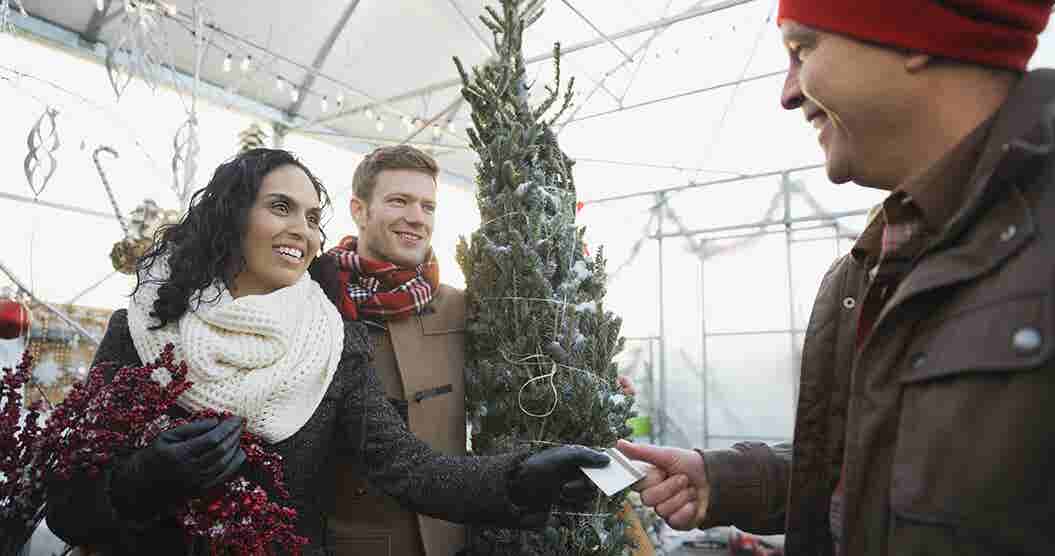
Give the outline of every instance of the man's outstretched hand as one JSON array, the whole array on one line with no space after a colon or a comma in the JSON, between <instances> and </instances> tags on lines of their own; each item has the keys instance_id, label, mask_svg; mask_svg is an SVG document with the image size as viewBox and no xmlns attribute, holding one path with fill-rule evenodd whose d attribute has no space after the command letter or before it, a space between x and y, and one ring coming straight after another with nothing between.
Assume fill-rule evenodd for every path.
<instances>
[{"instance_id":1,"label":"man's outstretched hand","mask_svg":"<svg viewBox=\"0 0 1055 556\"><path fill-rule=\"evenodd\" d=\"M689 530L698 527L706 516L709 500L710 489L702 456L698 452L678 448L636 444L620 439L616 448L630 459L649 464L638 467L646 472L646 477L634 485L633 489L641 493L642 503L651 507L674 529Z\"/></svg>"}]
</instances>

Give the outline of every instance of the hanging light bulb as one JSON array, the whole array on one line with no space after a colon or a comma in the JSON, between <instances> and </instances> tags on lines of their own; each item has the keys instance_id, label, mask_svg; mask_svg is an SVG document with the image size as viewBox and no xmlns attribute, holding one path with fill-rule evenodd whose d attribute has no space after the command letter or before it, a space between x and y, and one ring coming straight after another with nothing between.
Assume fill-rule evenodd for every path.
<instances>
[{"instance_id":1,"label":"hanging light bulb","mask_svg":"<svg viewBox=\"0 0 1055 556\"><path fill-rule=\"evenodd\" d=\"M250 71L252 63L252 57L248 54L241 62L240 68L242 72L246 72Z\"/></svg>"},{"instance_id":2,"label":"hanging light bulb","mask_svg":"<svg viewBox=\"0 0 1055 556\"><path fill-rule=\"evenodd\" d=\"M432 128L432 132L434 139L438 139L442 133L442 129L440 125L438 124L433 124Z\"/></svg>"},{"instance_id":3,"label":"hanging light bulb","mask_svg":"<svg viewBox=\"0 0 1055 556\"><path fill-rule=\"evenodd\" d=\"M232 58L231 54L227 54L224 59L223 64L223 70L225 73L231 71L232 65Z\"/></svg>"},{"instance_id":4,"label":"hanging light bulb","mask_svg":"<svg viewBox=\"0 0 1055 556\"><path fill-rule=\"evenodd\" d=\"M276 89L280 91L284 89L285 82L283 78L281 76L277 76L276 79L276 84L275 82Z\"/></svg>"},{"instance_id":5,"label":"hanging light bulb","mask_svg":"<svg viewBox=\"0 0 1055 556\"><path fill-rule=\"evenodd\" d=\"M328 99L328 97L324 95L320 101L320 107L322 112L328 112L329 108Z\"/></svg>"},{"instance_id":6,"label":"hanging light bulb","mask_svg":"<svg viewBox=\"0 0 1055 556\"><path fill-rule=\"evenodd\" d=\"M378 132L382 132L384 129L384 124L383 120L379 117L378 116L375 127Z\"/></svg>"},{"instance_id":7,"label":"hanging light bulb","mask_svg":"<svg viewBox=\"0 0 1055 556\"><path fill-rule=\"evenodd\" d=\"M344 101L344 97L343 93L338 93L335 100L336 100L336 104L338 108L339 109L343 107Z\"/></svg>"},{"instance_id":8,"label":"hanging light bulb","mask_svg":"<svg viewBox=\"0 0 1055 556\"><path fill-rule=\"evenodd\" d=\"M290 97L293 102L297 102L300 98L300 94L299 90L295 87L291 87L290 92Z\"/></svg>"},{"instance_id":9,"label":"hanging light bulb","mask_svg":"<svg viewBox=\"0 0 1055 556\"><path fill-rule=\"evenodd\" d=\"M104 0L96 0L96 10L100 12L104 11L105 7L104 4Z\"/></svg>"},{"instance_id":10,"label":"hanging light bulb","mask_svg":"<svg viewBox=\"0 0 1055 556\"><path fill-rule=\"evenodd\" d=\"M369 108L366 108L364 112L364 116L368 119L374 119L375 117L374 113L372 109L368 107Z\"/></svg>"},{"instance_id":11,"label":"hanging light bulb","mask_svg":"<svg viewBox=\"0 0 1055 556\"><path fill-rule=\"evenodd\" d=\"M456 128L455 124L452 120L448 122L447 128L450 133L454 133L456 132Z\"/></svg>"},{"instance_id":12,"label":"hanging light bulb","mask_svg":"<svg viewBox=\"0 0 1055 556\"><path fill-rule=\"evenodd\" d=\"M410 119L407 115L402 115L401 120L405 128L409 131L412 129L412 123Z\"/></svg>"}]
</instances>

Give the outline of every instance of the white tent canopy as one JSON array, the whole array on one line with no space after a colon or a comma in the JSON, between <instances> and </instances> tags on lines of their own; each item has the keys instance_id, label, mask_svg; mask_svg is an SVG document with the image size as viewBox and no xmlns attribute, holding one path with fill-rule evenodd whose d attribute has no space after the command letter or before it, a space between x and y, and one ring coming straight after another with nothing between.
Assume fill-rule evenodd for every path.
<instances>
[{"instance_id":1,"label":"white tent canopy","mask_svg":"<svg viewBox=\"0 0 1055 556\"><path fill-rule=\"evenodd\" d=\"M834 256L846 252L867 211L883 194L850 185L832 186L825 177L815 132L798 113L781 110L778 100L787 58L773 19L777 0L548 0L545 15L527 32L525 49L536 95L553 79L552 45L563 44L562 79L576 78L576 104L557 123L561 145L572 158L589 248L604 247L611 275L607 306L622 316L628 343L623 365L644 385L640 404L661 423L659 440L686 445L722 445L744 438L779 440L791 435L798 355L815 288ZM195 185L204 185L214 167L236 150L238 132L260 121L323 178L335 200L327 230L331 239L355 232L347 211L351 174L361 155L376 146L408 141L433 152L443 167L435 243L445 281L463 283L453 255L458 236L470 234L479 222L473 196L475 155L467 148L468 106L462 102L453 55L471 67L491 57L491 34L479 20L484 0L314 0L310 2L178 0L156 5L157 57L174 68L155 92L137 78L117 101L104 65L108 53L129 35L124 0L20 0L28 15L11 14L14 35L0 32L0 100L6 108L0 143L0 210L6 226L0 261L44 301L121 308L133 282L110 267L109 249L122 235L91 154L102 145L114 148L121 157L98 155L119 206L125 213L148 197L171 209L178 206L171 169L175 136L188 117L195 71L195 5L201 5L203 31L197 110L201 148ZM48 108L56 109L55 173L39 195L30 189L23 171L31 131ZM1051 32L1043 34L1034 66L1055 63L1055 41Z\"/></svg>"}]
</instances>

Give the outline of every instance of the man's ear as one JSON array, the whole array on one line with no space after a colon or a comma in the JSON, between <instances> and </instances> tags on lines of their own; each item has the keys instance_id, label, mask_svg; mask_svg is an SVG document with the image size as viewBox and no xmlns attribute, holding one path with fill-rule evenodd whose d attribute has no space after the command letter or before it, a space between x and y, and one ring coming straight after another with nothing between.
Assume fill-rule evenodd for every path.
<instances>
[{"instance_id":1,"label":"man's ear","mask_svg":"<svg viewBox=\"0 0 1055 556\"><path fill-rule=\"evenodd\" d=\"M908 52L905 61L905 69L910 73L916 73L926 68L933 61L933 57L927 54L916 52Z\"/></svg>"},{"instance_id":2,"label":"man's ear","mask_svg":"<svg viewBox=\"0 0 1055 556\"><path fill-rule=\"evenodd\" d=\"M354 195L350 198L350 212L357 226L358 226L361 230L365 223L367 214L367 203Z\"/></svg>"}]
</instances>

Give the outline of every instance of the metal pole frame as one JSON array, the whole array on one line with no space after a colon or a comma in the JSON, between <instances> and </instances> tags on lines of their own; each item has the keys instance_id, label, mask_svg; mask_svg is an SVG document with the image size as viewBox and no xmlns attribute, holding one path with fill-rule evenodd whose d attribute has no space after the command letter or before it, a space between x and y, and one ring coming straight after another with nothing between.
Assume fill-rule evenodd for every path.
<instances>
[{"instance_id":1,"label":"metal pole frame","mask_svg":"<svg viewBox=\"0 0 1055 556\"><path fill-rule=\"evenodd\" d=\"M662 212L666 202L666 195L663 191L656 194L659 214L657 221L657 231L658 275L659 279L658 290L658 298L659 302L658 309L659 331L658 335L659 367L659 405L656 412L666 417L667 397L666 370L666 341L664 295L664 269L663 246L663 223L664 217ZM665 418L660 418L658 438L660 444L665 443L667 426Z\"/></svg>"},{"instance_id":2,"label":"metal pole frame","mask_svg":"<svg viewBox=\"0 0 1055 556\"><path fill-rule=\"evenodd\" d=\"M789 330L795 330L797 323L795 305L792 252L793 240L793 220L791 216L791 201L792 185L788 174L784 173L781 177L781 184L784 196L784 212L785 228L787 288L789 312ZM788 334L791 359L791 375L792 397L791 403L792 415L794 414L798 396L797 349L794 331Z\"/></svg>"},{"instance_id":3,"label":"metal pole frame","mask_svg":"<svg viewBox=\"0 0 1055 556\"><path fill-rule=\"evenodd\" d=\"M701 339L701 367L700 372L702 407L702 432L703 448L708 450L710 441L709 426L709 403L708 386L709 372L707 344L708 334L706 326L705 297L705 256L697 257L699 265L700 315ZM703 238L698 245L703 248L708 240Z\"/></svg>"},{"instance_id":4,"label":"metal pole frame","mask_svg":"<svg viewBox=\"0 0 1055 556\"><path fill-rule=\"evenodd\" d=\"M708 448L711 440L734 440L787 441L787 437L773 436L752 436L712 434L709 425L709 372L707 342L710 337L744 336L770 334L787 334L791 355L792 415L797 404L799 366L796 336L806 331L797 327L793 273L794 269L792 246L797 242L814 240L799 240L793 237L796 231L833 228L833 236L816 239L834 240L838 252L841 239L837 220L844 217L866 215L870 210L847 211L792 218L791 201L794 187L789 174L799 169L789 169L774 174L780 176L784 206L782 218L753 223L670 233L664 233L662 212L669 201L670 188L648 192L656 197L655 210L659 210L661 215L654 234L649 237L657 242L659 315L659 406L652 406L653 412L658 416L658 440L661 444L667 441L665 418L669 417L667 406L666 350L664 266L663 247L665 238L686 237L729 231L762 228L753 232L728 236L700 238L700 243L748 235L769 235L783 232L785 236L787 287L789 309L788 328L775 330L757 330L722 332L711 332L707 330L704 306L705 300L705 261L701 257L699 264L701 361L700 374L702 397L702 438L704 448ZM796 223L817 222L819 224L802 228L795 228ZM756 177L715 180L724 183ZM780 226L781 230L767 230L763 228ZM642 196L646 194L635 194L619 198ZM615 199L600 199L598 203Z\"/></svg>"}]
</instances>

